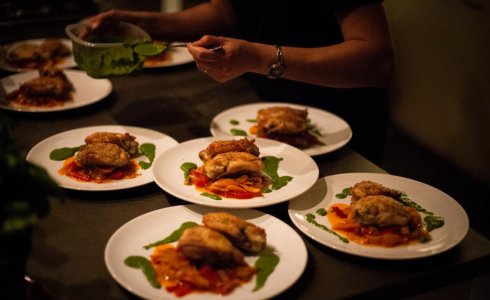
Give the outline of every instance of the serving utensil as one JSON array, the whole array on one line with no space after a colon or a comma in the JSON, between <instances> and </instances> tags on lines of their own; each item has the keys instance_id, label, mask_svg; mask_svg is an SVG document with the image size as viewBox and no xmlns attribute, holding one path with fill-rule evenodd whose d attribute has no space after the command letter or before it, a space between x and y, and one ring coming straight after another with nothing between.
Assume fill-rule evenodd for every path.
<instances>
[{"instance_id":1,"label":"serving utensil","mask_svg":"<svg viewBox=\"0 0 490 300\"><path fill-rule=\"evenodd\" d=\"M187 47L188 44L186 43L177 43L175 44L171 44L166 48L183 47ZM223 50L223 46L219 45L211 48L207 48L210 50L216 52Z\"/></svg>"}]
</instances>

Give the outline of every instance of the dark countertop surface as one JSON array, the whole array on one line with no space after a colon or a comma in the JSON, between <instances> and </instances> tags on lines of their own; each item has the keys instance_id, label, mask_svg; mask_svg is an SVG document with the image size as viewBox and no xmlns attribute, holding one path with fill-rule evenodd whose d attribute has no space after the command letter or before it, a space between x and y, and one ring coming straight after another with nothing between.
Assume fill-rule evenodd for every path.
<instances>
[{"instance_id":1,"label":"dark countertop surface","mask_svg":"<svg viewBox=\"0 0 490 300\"><path fill-rule=\"evenodd\" d=\"M114 89L108 97L92 105L78 109L53 113L24 113L4 111L14 121L13 134L19 149L27 152L36 144L53 135L68 130L88 126L118 124L149 128L170 135L179 142L210 135L209 124L216 114L228 108L247 103L261 101L245 80L239 79L223 84L216 83L198 71L193 63L168 68L146 69L141 76L110 78ZM119 227L134 218L150 211L171 206L188 204L162 190L154 182L143 186L126 190L105 192L91 192L66 190L67 199L63 202L52 199L51 213L34 227L32 252L28 260L27 271L29 276L44 287L56 299L132 299L137 298L122 287L111 277L104 263L104 249L109 238ZM388 294L406 296L438 287L489 271L490 241L471 228L461 243L447 252L431 257L416 260L400 261L369 259L342 253L317 243L299 231L292 223L287 213L287 202L257 209L279 218L298 231L306 244L308 252L308 262L304 273L295 284L276 297L280 299L331 299L379 296ZM314 157L320 169L320 177L341 173L358 172L385 173L381 169L346 146L334 152ZM14 40L11 33L4 42ZM61 36L60 32L53 31L53 36ZM18 35L24 37L29 34L24 31ZM1 72L2 77L12 74L7 72ZM34 33L30 38L43 37Z\"/></svg>"}]
</instances>

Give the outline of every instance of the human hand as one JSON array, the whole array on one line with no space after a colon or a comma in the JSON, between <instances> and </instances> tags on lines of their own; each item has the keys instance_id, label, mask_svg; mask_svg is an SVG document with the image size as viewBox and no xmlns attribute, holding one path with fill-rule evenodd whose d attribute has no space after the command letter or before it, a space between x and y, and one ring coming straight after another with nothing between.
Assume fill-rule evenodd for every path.
<instances>
[{"instance_id":1,"label":"human hand","mask_svg":"<svg viewBox=\"0 0 490 300\"><path fill-rule=\"evenodd\" d=\"M219 82L225 82L235 78L245 73L253 70L253 64L255 55L249 42L242 40L224 37L205 35L199 40L188 45L188 50L193 57L198 68L207 75ZM211 49L218 46L222 46L220 50L214 51Z\"/></svg>"}]
</instances>

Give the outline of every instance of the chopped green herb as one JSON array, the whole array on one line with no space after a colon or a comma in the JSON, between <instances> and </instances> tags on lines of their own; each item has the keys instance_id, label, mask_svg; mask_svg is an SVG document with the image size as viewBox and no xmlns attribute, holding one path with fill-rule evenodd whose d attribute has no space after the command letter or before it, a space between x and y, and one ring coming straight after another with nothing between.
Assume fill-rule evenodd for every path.
<instances>
[{"instance_id":1,"label":"chopped green herb","mask_svg":"<svg viewBox=\"0 0 490 300\"><path fill-rule=\"evenodd\" d=\"M246 121L250 123L255 123L258 121L255 119L247 119Z\"/></svg>"},{"instance_id":2,"label":"chopped green herb","mask_svg":"<svg viewBox=\"0 0 490 300\"><path fill-rule=\"evenodd\" d=\"M236 120L233 119L228 122L232 125L239 125L240 122Z\"/></svg>"}]
</instances>

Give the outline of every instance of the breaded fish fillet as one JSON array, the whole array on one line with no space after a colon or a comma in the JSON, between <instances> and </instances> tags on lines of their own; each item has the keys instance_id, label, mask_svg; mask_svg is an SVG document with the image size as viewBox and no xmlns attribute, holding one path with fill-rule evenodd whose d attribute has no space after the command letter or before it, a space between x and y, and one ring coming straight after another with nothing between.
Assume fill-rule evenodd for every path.
<instances>
[{"instance_id":1,"label":"breaded fish fillet","mask_svg":"<svg viewBox=\"0 0 490 300\"><path fill-rule=\"evenodd\" d=\"M267 135L272 134L276 134L289 135L299 133L307 128L307 109L303 110L280 106L269 107L271 108L260 109L258 112L257 121L259 130L259 134L263 134Z\"/></svg>"},{"instance_id":2,"label":"breaded fish fillet","mask_svg":"<svg viewBox=\"0 0 490 300\"><path fill-rule=\"evenodd\" d=\"M244 255L224 236L220 233L205 226L196 226L185 230L179 240L177 247L185 256L191 260L205 264L226 266L241 265L245 265Z\"/></svg>"},{"instance_id":3,"label":"breaded fish fillet","mask_svg":"<svg viewBox=\"0 0 490 300\"><path fill-rule=\"evenodd\" d=\"M208 213L203 216L203 224L207 227L217 231L224 235L238 248L252 254L256 254L262 251L266 246L266 231L262 228L244 220L232 214L223 212L211 212L213 213Z\"/></svg>"},{"instance_id":4,"label":"breaded fish fillet","mask_svg":"<svg viewBox=\"0 0 490 300\"><path fill-rule=\"evenodd\" d=\"M373 226L383 227L395 225L407 225L411 219L411 216L408 212L406 207L401 203L390 197L383 195L369 195L351 203L352 208L354 217L357 222L363 225L375 225Z\"/></svg>"},{"instance_id":5,"label":"breaded fish fillet","mask_svg":"<svg viewBox=\"0 0 490 300\"><path fill-rule=\"evenodd\" d=\"M356 201L364 197L371 195L383 195L398 199L401 197L402 193L399 191L389 188L385 187L378 183L371 181L362 181L355 184L351 189L352 201Z\"/></svg>"},{"instance_id":6,"label":"breaded fish fillet","mask_svg":"<svg viewBox=\"0 0 490 300\"><path fill-rule=\"evenodd\" d=\"M138 154L138 147L139 145L135 137L126 132L125 134L120 133L102 132L95 132L85 138L86 144L99 143L111 143L117 145L129 153L133 157Z\"/></svg>"},{"instance_id":7,"label":"breaded fish fillet","mask_svg":"<svg viewBox=\"0 0 490 300\"><path fill-rule=\"evenodd\" d=\"M39 77L37 77L27 81L20 86L20 91L28 97L50 97L60 99L69 98L72 91L74 91L74 87L62 70L56 67L49 65L45 65L39 69Z\"/></svg>"},{"instance_id":8,"label":"breaded fish fillet","mask_svg":"<svg viewBox=\"0 0 490 300\"><path fill-rule=\"evenodd\" d=\"M207 177L214 179L252 172L257 172L261 170L263 166L262 161L259 157L253 155L246 152L225 152L227 153L222 153L215 156L211 159L204 161L204 170Z\"/></svg>"},{"instance_id":9,"label":"breaded fish fillet","mask_svg":"<svg viewBox=\"0 0 490 300\"><path fill-rule=\"evenodd\" d=\"M199 154L200 159L205 162L206 161L221 153L232 152L245 152L259 157L260 153L259 148L255 144L255 140L249 140L245 138L238 140L230 140L216 141L208 145L206 149L200 151Z\"/></svg>"},{"instance_id":10,"label":"breaded fish fillet","mask_svg":"<svg viewBox=\"0 0 490 300\"><path fill-rule=\"evenodd\" d=\"M75 156L75 160L81 165L90 167L101 166L120 167L128 165L130 162L130 157L128 153L120 147L115 144L109 143L94 143L85 145L77 152Z\"/></svg>"}]
</instances>

